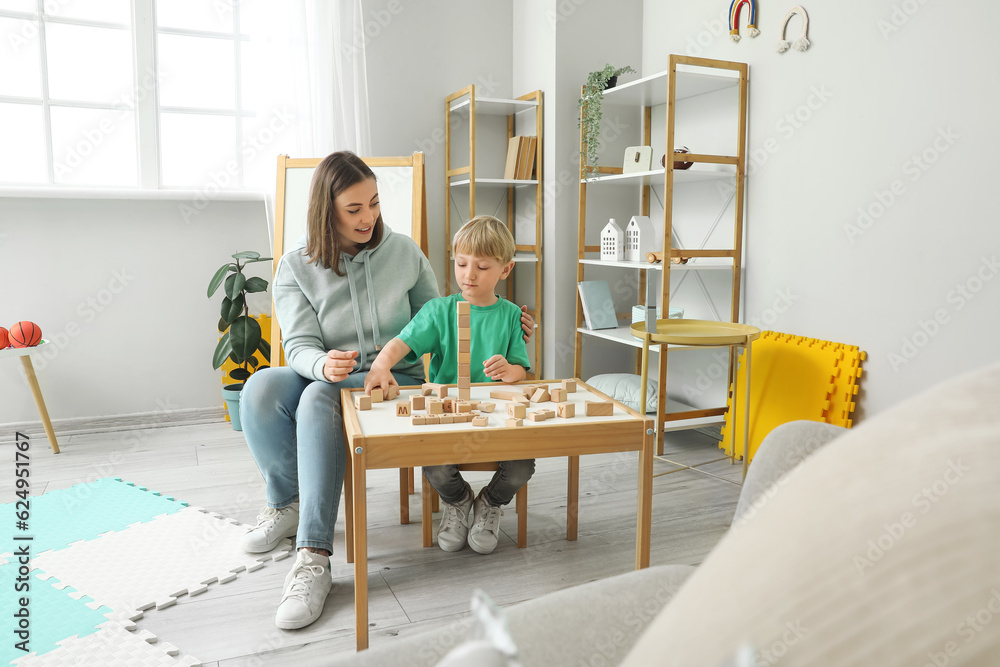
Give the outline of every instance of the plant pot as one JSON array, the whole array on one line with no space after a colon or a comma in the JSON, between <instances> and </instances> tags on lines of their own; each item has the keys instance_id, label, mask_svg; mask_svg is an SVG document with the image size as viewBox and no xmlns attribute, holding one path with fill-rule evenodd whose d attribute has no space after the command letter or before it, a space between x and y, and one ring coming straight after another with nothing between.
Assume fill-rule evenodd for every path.
<instances>
[{"instance_id":1,"label":"plant pot","mask_svg":"<svg viewBox=\"0 0 1000 667\"><path fill-rule=\"evenodd\" d=\"M618 77L616 76L611 76L605 85L605 90L613 88L616 86Z\"/></svg>"},{"instance_id":2,"label":"plant pot","mask_svg":"<svg viewBox=\"0 0 1000 667\"><path fill-rule=\"evenodd\" d=\"M238 431L242 431L240 416L240 400L243 384L234 384L223 387L221 391L226 404L233 430Z\"/></svg>"}]
</instances>

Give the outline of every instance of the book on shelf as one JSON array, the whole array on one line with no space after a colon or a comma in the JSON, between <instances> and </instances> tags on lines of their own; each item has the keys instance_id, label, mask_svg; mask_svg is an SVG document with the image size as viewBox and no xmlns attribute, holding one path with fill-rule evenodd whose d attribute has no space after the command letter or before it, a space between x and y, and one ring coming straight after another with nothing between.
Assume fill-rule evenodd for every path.
<instances>
[{"instance_id":1,"label":"book on shelf","mask_svg":"<svg viewBox=\"0 0 1000 667\"><path fill-rule=\"evenodd\" d=\"M517 174L515 178L521 180L530 180L535 163L535 153L537 137L533 136L523 136L518 138L521 140L518 161L518 167Z\"/></svg>"},{"instance_id":2,"label":"book on shelf","mask_svg":"<svg viewBox=\"0 0 1000 667\"><path fill-rule=\"evenodd\" d=\"M515 179L517 175L519 152L521 143L520 141L521 137L516 136L509 139L504 175L504 179L509 180Z\"/></svg>"},{"instance_id":3,"label":"book on shelf","mask_svg":"<svg viewBox=\"0 0 1000 667\"><path fill-rule=\"evenodd\" d=\"M618 323L609 285L606 280L594 280L592 281L582 281L578 283L578 288L585 321L587 328L592 330L616 328Z\"/></svg>"}]
</instances>

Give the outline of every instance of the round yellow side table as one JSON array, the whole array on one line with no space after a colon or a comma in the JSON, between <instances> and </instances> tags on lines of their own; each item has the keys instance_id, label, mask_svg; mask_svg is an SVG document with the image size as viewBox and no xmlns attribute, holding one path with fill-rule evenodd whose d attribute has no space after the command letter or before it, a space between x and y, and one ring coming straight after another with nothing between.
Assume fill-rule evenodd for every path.
<instances>
[{"instance_id":1,"label":"round yellow side table","mask_svg":"<svg viewBox=\"0 0 1000 667\"><path fill-rule=\"evenodd\" d=\"M648 374L649 344L681 345L699 347L716 347L727 346L736 348L738 358L739 348L746 348L745 361L746 367L744 392L748 399L750 384L750 346L761 334L760 328L745 324L692 319L661 319L656 321L656 332L648 332L644 321L635 322L630 327L632 335L643 340L642 356L641 391L639 406L644 409L646 402L646 390ZM748 467L749 401L744 399L743 430L743 476L745 477ZM735 410L737 389L734 372L731 408ZM730 460L735 456L735 437L731 443ZM731 423L735 429L735 415L731 415ZM660 415L656 419L658 429Z\"/></svg>"}]
</instances>

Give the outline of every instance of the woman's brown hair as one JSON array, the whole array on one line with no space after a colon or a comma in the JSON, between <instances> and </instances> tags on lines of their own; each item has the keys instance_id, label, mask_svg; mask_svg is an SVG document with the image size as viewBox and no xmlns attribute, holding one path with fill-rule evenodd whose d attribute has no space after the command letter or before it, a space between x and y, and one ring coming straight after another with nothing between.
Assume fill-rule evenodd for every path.
<instances>
[{"instance_id":1,"label":"woman's brown hair","mask_svg":"<svg viewBox=\"0 0 1000 667\"><path fill-rule=\"evenodd\" d=\"M343 250L334 203L336 198L341 192L362 181L369 179L376 180L371 168L360 158L350 151L340 151L331 154L322 160L315 170L310 187L307 217L307 240L306 253L311 262L333 270L339 276L345 275L339 267L340 255ZM382 240L383 231L381 212L375 223L372 237L363 247L375 247Z\"/></svg>"}]
</instances>

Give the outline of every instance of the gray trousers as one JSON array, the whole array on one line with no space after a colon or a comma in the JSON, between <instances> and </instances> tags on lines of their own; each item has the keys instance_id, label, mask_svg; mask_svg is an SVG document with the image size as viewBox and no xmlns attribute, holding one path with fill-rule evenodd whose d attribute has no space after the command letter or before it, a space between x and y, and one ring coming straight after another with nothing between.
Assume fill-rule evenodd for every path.
<instances>
[{"instance_id":1,"label":"gray trousers","mask_svg":"<svg viewBox=\"0 0 1000 667\"><path fill-rule=\"evenodd\" d=\"M519 489L532 477L535 467L534 459L499 462L499 469L484 490L484 497L491 506L497 507L509 504ZM439 495L442 501L449 504L459 504L465 497L467 484L461 475L458 465L448 464L436 466L423 466L423 474Z\"/></svg>"}]
</instances>

